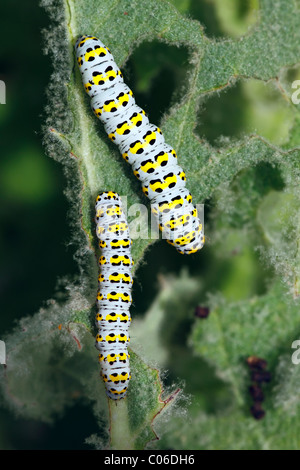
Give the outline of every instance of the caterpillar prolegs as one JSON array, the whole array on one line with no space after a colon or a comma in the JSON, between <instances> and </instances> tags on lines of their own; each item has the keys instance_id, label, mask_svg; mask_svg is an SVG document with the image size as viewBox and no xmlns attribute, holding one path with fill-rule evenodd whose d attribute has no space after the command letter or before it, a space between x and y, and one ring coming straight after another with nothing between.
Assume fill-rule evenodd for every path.
<instances>
[{"instance_id":1,"label":"caterpillar prolegs","mask_svg":"<svg viewBox=\"0 0 300 470\"><path fill-rule=\"evenodd\" d=\"M132 278L131 270L133 263L131 255L131 243L127 221L122 209L121 200L118 194L110 191L100 194L97 198L95 209L96 209L96 231L101 251L101 255L99 259L99 271L98 286L96 323L99 330L96 339L96 346L99 351L99 361L101 365L101 374L105 384L107 395L112 399L117 400L125 397L130 377L129 355L127 346L130 341L128 330L131 320L130 314Z\"/></svg>"},{"instance_id":2,"label":"caterpillar prolegs","mask_svg":"<svg viewBox=\"0 0 300 470\"><path fill-rule=\"evenodd\" d=\"M115 62L110 50L98 38L91 36L82 36L77 40L75 48L84 86L91 99L92 108L95 114L102 122L109 138L118 146L123 158L130 164L136 177L141 181L143 192L151 200L151 209L158 221L159 227L164 237L182 254L189 254L197 252L204 245L204 235L202 225L197 213L197 209L192 203L192 197L186 187L186 177L182 168L178 165L176 153L172 147L166 143L160 129L156 126L150 123L146 114L136 103L132 92L128 86L124 83L122 74Z\"/></svg>"}]
</instances>

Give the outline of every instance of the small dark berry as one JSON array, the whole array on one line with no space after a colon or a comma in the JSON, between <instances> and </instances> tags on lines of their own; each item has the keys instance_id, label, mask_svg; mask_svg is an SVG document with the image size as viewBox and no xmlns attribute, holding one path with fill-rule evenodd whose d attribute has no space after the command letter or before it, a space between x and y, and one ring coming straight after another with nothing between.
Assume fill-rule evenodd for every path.
<instances>
[{"instance_id":1,"label":"small dark berry","mask_svg":"<svg viewBox=\"0 0 300 470\"><path fill-rule=\"evenodd\" d=\"M259 383L266 382L270 382L271 380L271 373L267 371L262 371L253 371L251 374L251 380L254 382Z\"/></svg>"},{"instance_id":2,"label":"small dark berry","mask_svg":"<svg viewBox=\"0 0 300 470\"><path fill-rule=\"evenodd\" d=\"M262 370L266 369L267 365L267 361L261 358L254 356L249 356L247 359L247 363L250 368L253 369L258 370Z\"/></svg>"},{"instance_id":3,"label":"small dark berry","mask_svg":"<svg viewBox=\"0 0 300 470\"><path fill-rule=\"evenodd\" d=\"M194 315L198 318L204 319L208 317L209 316L210 310L208 307L198 306L197 306L195 310Z\"/></svg>"},{"instance_id":4,"label":"small dark berry","mask_svg":"<svg viewBox=\"0 0 300 470\"><path fill-rule=\"evenodd\" d=\"M249 387L249 391L251 396L255 402L260 402L264 401L264 396L263 392L260 387L256 385L253 385Z\"/></svg>"},{"instance_id":5,"label":"small dark berry","mask_svg":"<svg viewBox=\"0 0 300 470\"><path fill-rule=\"evenodd\" d=\"M260 403L255 403L250 409L252 415L256 420L260 420L261 419L265 416L265 412L261 407Z\"/></svg>"}]
</instances>

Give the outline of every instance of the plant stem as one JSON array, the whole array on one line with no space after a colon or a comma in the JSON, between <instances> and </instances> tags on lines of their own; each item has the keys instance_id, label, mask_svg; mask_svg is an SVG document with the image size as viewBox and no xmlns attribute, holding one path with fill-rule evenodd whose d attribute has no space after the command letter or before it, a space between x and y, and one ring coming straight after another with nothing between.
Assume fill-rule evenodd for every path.
<instances>
[{"instance_id":1,"label":"plant stem","mask_svg":"<svg viewBox=\"0 0 300 470\"><path fill-rule=\"evenodd\" d=\"M109 398L110 425L110 437L111 449L120 450L134 450L134 440L131 435L128 418L128 413L127 402L126 398L115 402Z\"/></svg>"}]
</instances>

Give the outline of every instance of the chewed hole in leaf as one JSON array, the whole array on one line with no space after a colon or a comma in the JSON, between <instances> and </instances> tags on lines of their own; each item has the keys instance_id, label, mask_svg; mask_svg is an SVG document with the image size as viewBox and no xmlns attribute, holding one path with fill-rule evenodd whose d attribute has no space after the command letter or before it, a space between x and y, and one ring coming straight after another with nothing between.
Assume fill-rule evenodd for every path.
<instances>
[{"instance_id":1,"label":"chewed hole in leaf","mask_svg":"<svg viewBox=\"0 0 300 470\"><path fill-rule=\"evenodd\" d=\"M259 7L258 0L200 0L171 0L171 2L181 13L186 14L190 17L199 21L204 28L205 34L209 37L219 38L224 37L238 37L247 33L248 29L258 21L258 9Z\"/></svg>"},{"instance_id":2,"label":"chewed hole in leaf","mask_svg":"<svg viewBox=\"0 0 300 470\"><path fill-rule=\"evenodd\" d=\"M224 90L219 94L212 95L205 103L205 109L200 112L199 123L196 129L196 133L202 137L205 137L211 144L219 146L229 138L239 139L248 134L258 134L274 144L281 145L288 141L289 131L294 121L294 111L292 106L283 96L277 87L271 82L267 84L258 80L251 79L246 81L241 81L232 87Z\"/></svg>"},{"instance_id":3,"label":"chewed hole in leaf","mask_svg":"<svg viewBox=\"0 0 300 470\"><path fill-rule=\"evenodd\" d=\"M258 13L259 7L259 0L214 0L216 11L216 15L219 21L220 26L224 37L224 35L235 38L246 34L251 27L257 23L259 17Z\"/></svg>"},{"instance_id":4,"label":"chewed hole in leaf","mask_svg":"<svg viewBox=\"0 0 300 470\"><path fill-rule=\"evenodd\" d=\"M183 256L175 251L173 247L168 244L165 240L161 240L150 246L146 252L144 257L144 261L139 267L136 273L136 280L133 285L133 294L134 302L131 308L131 314L135 317L149 308L155 297L158 294L162 278L166 274L171 273L175 275L183 270L187 270L197 276L204 275L209 260L208 255L208 249L202 250L191 256Z\"/></svg>"},{"instance_id":5,"label":"chewed hole in leaf","mask_svg":"<svg viewBox=\"0 0 300 470\"><path fill-rule=\"evenodd\" d=\"M296 90L295 85L293 87L293 82L297 80L300 80L300 69L299 65L298 65L291 68L283 69L279 75L279 80L281 85L289 96L291 94ZM299 88L298 85L297 88Z\"/></svg>"},{"instance_id":6,"label":"chewed hole in leaf","mask_svg":"<svg viewBox=\"0 0 300 470\"><path fill-rule=\"evenodd\" d=\"M136 49L130 58L124 70L127 84L133 90L137 104L143 108L149 116L150 121L158 125L163 115L173 103L178 102L181 90L185 82L188 65L188 49L181 47L170 46L157 41L149 43L144 43Z\"/></svg>"},{"instance_id":7,"label":"chewed hole in leaf","mask_svg":"<svg viewBox=\"0 0 300 470\"><path fill-rule=\"evenodd\" d=\"M224 229L219 233L220 239L216 240L215 247L215 254L218 261L215 268L215 288L229 301L235 301L249 299L253 296L264 294L267 290L267 284L266 279L272 279L272 270L268 270L253 246L255 242L254 238L246 232L242 230L231 230L228 234Z\"/></svg>"},{"instance_id":8,"label":"chewed hole in leaf","mask_svg":"<svg viewBox=\"0 0 300 470\"><path fill-rule=\"evenodd\" d=\"M261 202L262 198L272 190L283 190L285 185L279 168L276 166L272 166L266 162L262 162L256 166L248 169L242 170L234 179L230 188L218 191L217 202L219 211L217 217L222 225L226 220L231 227L242 228L248 225L256 216L257 209Z\"/></svg>"},{"instance_id":9,"label":"chewed hole in leaf","mask_svg":"<svg viewBox=\"0 0 300 470\"><path fill-rule=\"evenodd\" d=\"M168 376L165 380L166 385L172 384L179 379L185 381L185 389L186 393L191 394L193 404L208 413L214 413L225 407L230 405L233 401L232 394L229 385L217 377L214 368L203 359L195 356L194 352L190 348L174 345L167 364Z\"/></svg>"},{"instance_id":10,"label":"chewed hole in leaf","mask_svg":"<svg viewBox=\"0 0 300 470\"><path fill-rule=\"evenodd\" d=\"M296 241L293 235L295 234L295 226L297 221L295 216L299 207L299 202L296 196L290 193L281 193L277 191L270 191L262 200L257 215L258 222L262 228L265 238L269 243L281 245L287 249L287 243L289 240L293 242L296 248Z\"/></svg>"}]
</instances>

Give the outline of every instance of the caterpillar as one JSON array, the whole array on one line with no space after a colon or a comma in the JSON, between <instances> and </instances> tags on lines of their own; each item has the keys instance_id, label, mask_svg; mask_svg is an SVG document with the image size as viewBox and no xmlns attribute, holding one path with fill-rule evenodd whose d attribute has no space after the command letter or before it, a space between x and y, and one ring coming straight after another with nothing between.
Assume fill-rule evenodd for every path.
<instances>
[{"instance_id":1,"label":"caterpillar","mask_svg":"<svg viewBox=\"0 0 300 470\"><path fill-rule=\"evenodd\" d=\"M131 376L129 362L128 345L130 341L128 330L131 320L129 309L131 304L131 289L133 281L131 271L133 263L131 255L131 246L132 242L129 236L129 228L123 211L120 197L117 193L110 191L99 194L96 200L95 211L96 233L99 240L99 246L101 253L99 260L99 268L97 303L96 325L99 330L96 339L96 347L99 351L99 360L101 367L101 374L104 381L108 397L114 400L118 400L125 397Z\"/></svg>"},{"instance_id":2,"label":"caterpillar","mask_svg":"<svg viewBox=\"0 0 300 470\"><path fill-rule=\"evenodd\" d=\"M100 40L92 36L80 36L76 42L75 49L84 87L91 99L91 105L94 113L102 122L110 140L118 146L123 158L132 166L133 173L141 181L143 193L150 199L152 212L156 218L163 237L182 254L189 254L197 252L204 245L204 235L201 223L199 219L196 207L192 204L192 197L186 186L186 177L182 168L178 165L176 151L166 143L160 129L155 125L150 123L145 111L136 104L132 91L124 82L122 73L116 64L109 48L104 45Z\"/></svg>"}]
</instances>

